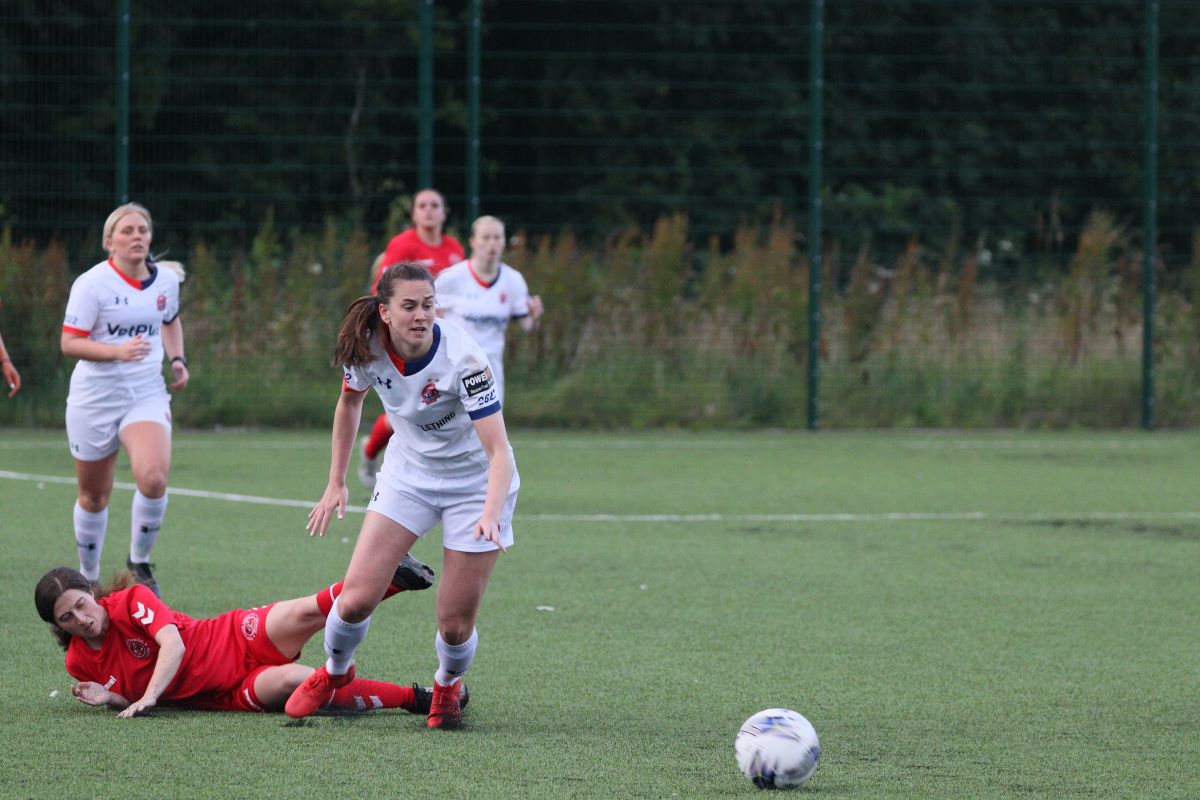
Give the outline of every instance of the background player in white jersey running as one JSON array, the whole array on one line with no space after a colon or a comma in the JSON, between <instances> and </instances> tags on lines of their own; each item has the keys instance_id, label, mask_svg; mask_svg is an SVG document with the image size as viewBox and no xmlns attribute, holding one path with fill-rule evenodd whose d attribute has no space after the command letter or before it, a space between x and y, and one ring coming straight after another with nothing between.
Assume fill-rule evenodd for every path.
<instances>
[{"instance_id":1,"label":"background player in white jersey running","mask_svg":"<svg viewBox=\"0 0 1200 800\"><path fill-rule=\"evenodd\" d=\"M500 400L504 400L504 378L503 359L506 331L511 321L516 320L524 331L531 332L544 312L540 296L530 294L524 277L515 269L502 261L506 238L503 222L492 216L482 216L473 223L470 241L472 257L441 272L436 279L439 316L460 324L483 348L489 358Z\"/></svg>"},{"instance_id":2,"label":"background player in white jersey running","mask_svg":"<svg viewBox=\"0 0 1200 800\"><path fill-rule=\"evenodd\" d=\"M295 690L284 709L292 717L313 714L335 689L354 679L354 651L365 638L369 620L398 564L418 539L441 522L443 526L443 570L436 601L438 630L434 641L438 662L428 727L453 728L460 724L461 678L473 661L478 638L474 623L499 552L513 543L512 519L520 483L486 354L457 324L436 320L433 278L422 266L403 262L386 270L379 283L377 297L363 297L351 304L338 335L335 362L345 366L345 383L334 414L330 477L322 499L309 516L309 533L323 535L334 515L342 519L349 498L345 480L366 390L375 388L394 429L339 597L326 619L325 636L326 663Z\"/></svg>"},{"instance_id":3,"label":"background player in white jersey running","mask_svg":"<svg viewBox=\"0 0 1200 800\"><path fill-rule=\"evenodd\" d=\"M126 448L137 487L132 503L131 545L127 564L137 578L159 593L149 562L167 507L167 486L171 457L171 430L170 399L161 369L165 354L173 375L172 391L184 390L189 380L182 325L179 319L179 273L154 265L149 251L153 233L150 212L134 202L115 208L104 224L102 242L110 257L82 274L72 285L62 328L61 349L65 356L80 359L72 374L66 412L67 437L75 464L79 492L74 511L74 524L81 571L89 580L98 581L117 454L121 446Z\"/></svg>"}]
</instances>

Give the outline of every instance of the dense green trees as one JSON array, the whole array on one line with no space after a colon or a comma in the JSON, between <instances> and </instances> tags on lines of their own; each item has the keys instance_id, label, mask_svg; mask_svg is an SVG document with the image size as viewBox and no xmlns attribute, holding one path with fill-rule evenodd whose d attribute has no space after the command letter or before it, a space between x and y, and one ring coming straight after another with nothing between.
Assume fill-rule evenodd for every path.
<instances>
[{"instance_id":1,"label":"dense green trees","mask_svg":"<svg viewBox=\"0 0 1200 800\"><path fill-rule=\"evenodd\" d=\"M940 251L948 242L1007 241L1017 252L1063 257L1090 211L1104 209L1136 227L1141 192L1144 4L1135 0L958 3L945 0L841 0L826 4L826 182L828 231L849 253L866 244L891 257L914 238ZM592 239L678 211L688 214L694 234L728 237L739 224L803 215L807 186L807 4L796 0L726 2L489 0L483 3L483 205L527 232L574 229ZM169 223L180 247L201 236L222 251L244 248L269 214L284 228L312 228L330 216L355 222L381 239L398 222L393 200L415 187L417 23L414 0L266 0L244 5L224 0L132 0L131 192ZM4 157L0 215L21 236L65 238L72 251L88 240L114 197L115 20L112 0L13 0L0 29ZM1185 137L1200 108L1187 68L1200 32L1200 6L1164 2L1162 25L1162 234L1170 255L1189 251L1197 186L1193 146ZM464 190L467 2L437 2L435 181L460 208Z\"/></svg>"}]
</instances>

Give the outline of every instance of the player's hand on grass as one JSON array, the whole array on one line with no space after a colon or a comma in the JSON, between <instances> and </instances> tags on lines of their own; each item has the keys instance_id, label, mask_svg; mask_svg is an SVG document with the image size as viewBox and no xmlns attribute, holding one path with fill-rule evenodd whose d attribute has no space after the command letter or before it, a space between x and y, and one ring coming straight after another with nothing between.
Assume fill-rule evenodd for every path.
<instances>
[{"instance_id":1,"label":"player's hand on grass","mask_svg":"<svg viewBox=\"0 0 1200 800\"><path fill-rule=\"evenodd\" d=\"M502 552L506 552L503 545L498 520L494 519L482 518L475 526L475 538L489 541L497 545Z\"/></svg>"},{"instance_id":2,"label":"player's hand on grass","mask_svg":"<svg viewBox=\"0 0 1200 800\"><path fill-rule=\"evenodd\" d=\"M156 705L156 699L148 697L144 697L130 705L117 715L122 718L131 718L143 714Z\"/></svg>"},{"instance_id":3,"label":"player's hand on grass","mask_svg":"<svg viewBox=\"0 0 1200 800\"><path fill-rule=\"evenodd\" d=\"M323 497L310 514L306 528L311 535L324 536L335 514L338 520L344 519L345 510L348 504L349 492L344 482L340 484L330 483L327 487Z\"/></svg>"},{"instance_id":4,"label":"player's hand on grass","mask_svg":"<svg viewBox=\"0 0 1200 800\"><path fill-rule=\"evenodd\" d=\"M112 693L102 685L95 682L87 681L78 683L72 686L71 691L74 697L85 704L93 706L108 705Z\"/></svg>"}]
</instances>

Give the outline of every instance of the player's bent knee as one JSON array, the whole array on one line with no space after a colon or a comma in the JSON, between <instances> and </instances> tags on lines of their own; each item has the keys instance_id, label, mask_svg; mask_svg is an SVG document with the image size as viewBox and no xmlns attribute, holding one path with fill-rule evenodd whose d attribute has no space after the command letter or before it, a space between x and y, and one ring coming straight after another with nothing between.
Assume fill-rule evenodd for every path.
<instances>
[{"instance_id":1,"label":"player's bent knee","mask_svg":"<svg viewBox=\"0 0 1200 800\"><path fill-rule=\"evenodd\" d=\"M110 494L106 492L102 493L80 491L78 498L78 505L85 511L89 513L98 513L107 508L110 498Z\"/></svg>"},{"instance_id":2,"label":"player's bent knee","mask_svg":"<svg viewBox=\"0 0 1200 800\"><path fill-rule=\"evenodd\" d=\"M343 621L353 624L361 622L371 615L378 603L378 599L369 597L359 593L352 593L348 588L337 598L337 614Z\"/></svg>"},{"instance_id":3,"label":"player's bent knee","mask_svg":"<svg viewBox=\"0 0 1200 800\"><path fill-rule=\"evenodd\" d=\"M148 499L156 499L162 497L167 491L168 474L166 470L156 469L135 477L139 492Z\"/></svg>"},{"instance_id":4,"label":"player's bent knee","mask_svg":"<svg viewBox=\"0 0 1200 800\"><path fill-rule=\"evenodd\" d=\"M446 620L439 620L439 632L442 638L447 644L454 645L461 644L469 639L474 628L474 620L468 620L460 618Z\"/></svg>"}]
</instances>

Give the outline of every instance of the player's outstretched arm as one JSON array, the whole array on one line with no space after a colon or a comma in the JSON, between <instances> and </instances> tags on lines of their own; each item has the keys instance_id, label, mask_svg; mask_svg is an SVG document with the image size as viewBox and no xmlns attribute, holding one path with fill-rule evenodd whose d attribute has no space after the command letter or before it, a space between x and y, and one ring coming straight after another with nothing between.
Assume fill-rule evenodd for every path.
<instances>
[{"instance_id":1,"label":"player's outstretched arm","mask_svg":"<svg viewBox=\"0 0 1200 800\"><path fill-rule=\"evenodd\" d=\"M169 365L174 379L169 387L171 391L180 391L186 387L190 376L184 354L184 339L181 319L177 317L173 322L162 325L162 340L165 353L169 360Z\"/></svg>"},{"instance_id":2,"label":"player's outstretched arm","mask_svg":"<svg viewBox=\"0 0 1200 800\"><path fill-rule=\"evenodd\" d=\"M178 630L174 623L162 627L154 637L160 648L156 663L145 693L140 699L128 705L118 716L124 718L130 718L145 712L156 705L157 701L175 679L183 660L186 649Z\"/></svg>"},{"instance_id":3,"label":"player's outstretched arm","mask_svg":"<svg viewBox=\"0 0 1200 800\"><path fill-rule=\"evenodd\" d=\"M487 492L481 517L476 526L475 535L477 539L485 539L494 543L504 552L499 525L500 514L506 500L515 470L502 413L495 413L474 422L477 434L489 461Z\"/></svg>"},{"instance_id":4,"label":"player's outstretched arm","mask_svg":"<svg viewBox=\"0 0 1200 800\"><path fill-rule=\"evenodd\" d=\"M322 498L310 514L306 528L310 535L324 535L333 519L343 519L349 496L345 478L360 421L365 392L342 391L335 409L332 437L332 450L329 480Z\"/></svg>"}]
</instances>

